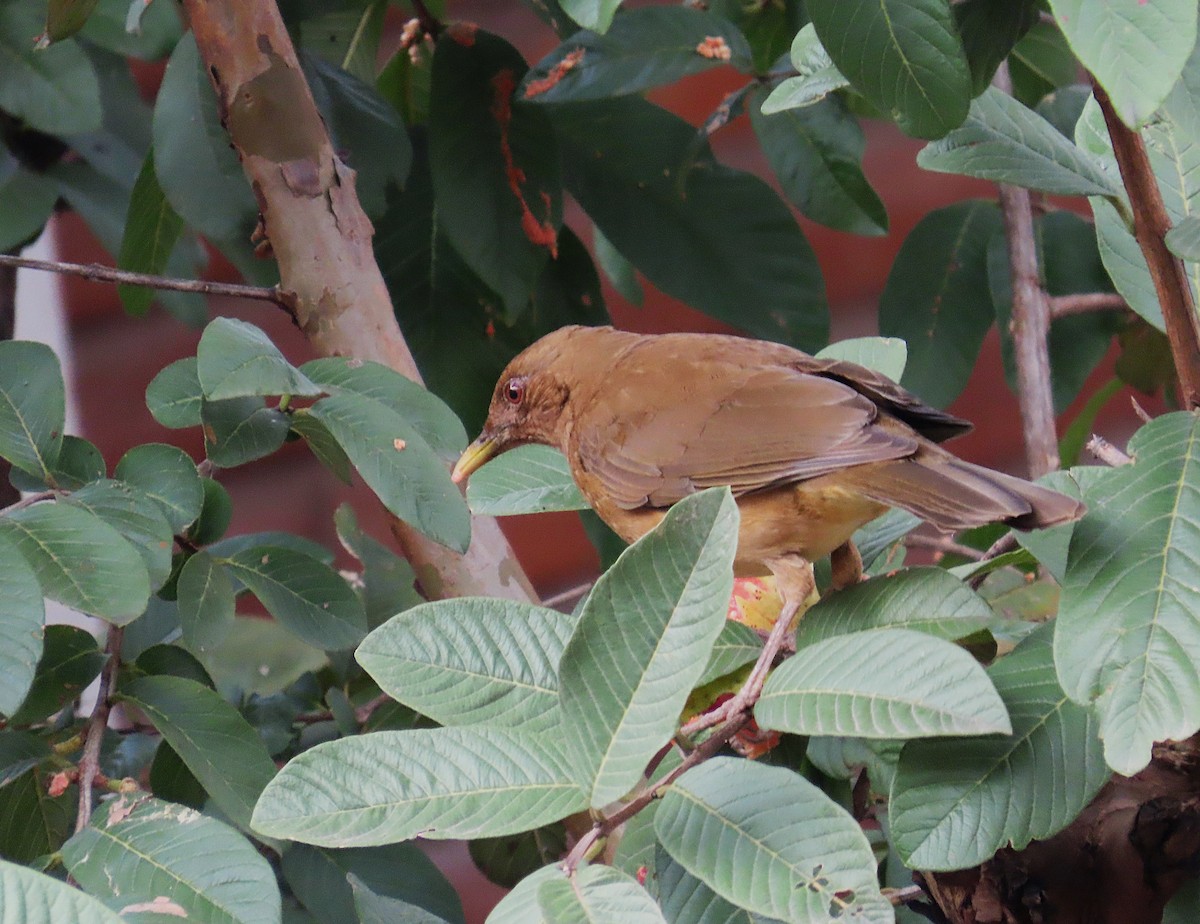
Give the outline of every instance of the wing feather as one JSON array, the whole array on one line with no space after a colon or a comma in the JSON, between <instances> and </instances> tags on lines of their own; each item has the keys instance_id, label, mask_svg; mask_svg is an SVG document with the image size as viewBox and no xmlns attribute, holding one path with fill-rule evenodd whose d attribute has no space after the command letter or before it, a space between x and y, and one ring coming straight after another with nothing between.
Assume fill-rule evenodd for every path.
<instances>
[{"instance_id":1,"label":"wing feather","mask_svg":"<svg viewBox=\"0 0 1200 924\"><path fill-rule=\"evenodd\" d=\"M917 439L905 428L876 426L878 411L873 402L842 382L780 366L746 369L728 366L678 383L655 382L658 389L674 389L678 394L660 396L657 413L647 412L645 404L624 398L640 394L639 369L623 370L622 384L603 405L605 421L581 422L578 452L583 466L600 481L611 500L623 509L667 506L692 493L708 487L727 485L738 495L816 477L849 466L910 456L918 449Z\"/></svg>"}]
</instances>

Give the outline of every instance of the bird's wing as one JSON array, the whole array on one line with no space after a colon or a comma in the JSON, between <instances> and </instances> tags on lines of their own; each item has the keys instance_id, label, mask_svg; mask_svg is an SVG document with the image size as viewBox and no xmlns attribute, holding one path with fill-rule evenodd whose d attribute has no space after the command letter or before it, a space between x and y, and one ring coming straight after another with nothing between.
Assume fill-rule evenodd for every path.
<instances>
[{"instance_id":1,"label":"bird's wing","mask_svg":"<svg viewBox=\"0 0 1200 924\"><path fill-rule=\"evenodd\" d=\"M606 494L622 509L667 505L706 487L729 485L736 495L822 475L853 465L905 457L917 451L918 439L906 428L877 426L878 410L872 402L841 382L782 367L726 369L717 374L694 376L684 386L659 381L659 400L647 403L638 382L618 382L602 404L604 418L578 422L578 462L603 485Z\"/></svg>"}]
</instances>

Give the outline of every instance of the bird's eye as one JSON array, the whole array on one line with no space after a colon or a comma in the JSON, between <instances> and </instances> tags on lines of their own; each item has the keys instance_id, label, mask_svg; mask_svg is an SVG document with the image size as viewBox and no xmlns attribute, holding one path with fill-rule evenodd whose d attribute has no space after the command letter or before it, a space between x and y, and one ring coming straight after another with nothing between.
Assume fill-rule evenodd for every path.
<instances>
[{"instance_id":1,"label":"bird's eye","mask_svg":"<svg viewBox=\"0 0 1200 924\"><path fill-rule=\"evenodd\" d=\"M525 383L518 379L512 379L505 385L505 397L510 404L517 405L522 402L525 392Z\"/></svg>"}]
</instances>

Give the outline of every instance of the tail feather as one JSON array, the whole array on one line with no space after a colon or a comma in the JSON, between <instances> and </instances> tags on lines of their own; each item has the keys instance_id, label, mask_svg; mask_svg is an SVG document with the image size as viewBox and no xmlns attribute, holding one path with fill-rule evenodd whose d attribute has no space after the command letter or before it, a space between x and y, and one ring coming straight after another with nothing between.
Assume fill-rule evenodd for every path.
<instances>
[{"instance_id":1,"label":"tail feather","mask_svg":"<svg viewBox=\"0 0 1200 924\"><path fill-rule=\"evenodd\" d=\"M966 462L933 447L924 447L916 456L908 459L860 466L844 473L862 494L876 501L907 510L944 530L954 531L1002 521L1020 530L1048 527L1077 519L1087 511L1083 503L1066 495L1021 479Z\"/></svg>"}]
</instances>

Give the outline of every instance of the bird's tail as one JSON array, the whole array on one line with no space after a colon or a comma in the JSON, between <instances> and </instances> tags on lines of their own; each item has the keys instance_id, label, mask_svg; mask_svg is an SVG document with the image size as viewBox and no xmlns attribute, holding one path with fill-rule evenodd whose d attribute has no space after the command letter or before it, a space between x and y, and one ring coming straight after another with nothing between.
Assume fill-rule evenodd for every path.
<instances>
[{"instance_id":1,"label":"bird's tail","mask_svg":"<svg viewBox=\"0 0 1200 924\"><path fill-rule=\"evenodd\" d=\"M1087 511L1082 501L1022 479L966 462L932 446L925 446L913 458L860 466L843 472L852 486L871 499L909 511L943 530L954 531L1002 521L1020 530L1042 528L1076 520Z\"/></svg>"}]
</instances>

